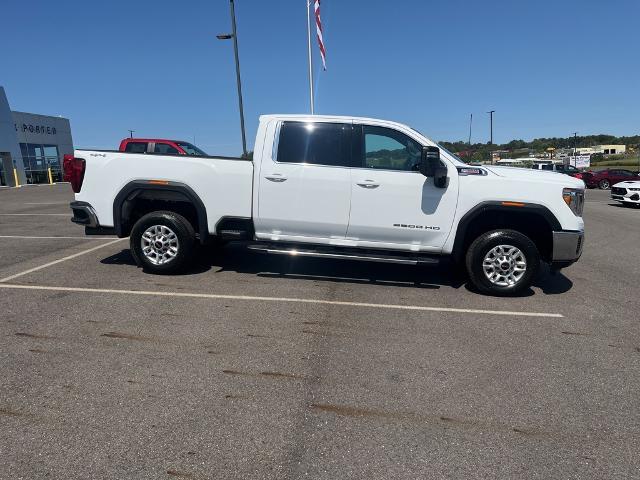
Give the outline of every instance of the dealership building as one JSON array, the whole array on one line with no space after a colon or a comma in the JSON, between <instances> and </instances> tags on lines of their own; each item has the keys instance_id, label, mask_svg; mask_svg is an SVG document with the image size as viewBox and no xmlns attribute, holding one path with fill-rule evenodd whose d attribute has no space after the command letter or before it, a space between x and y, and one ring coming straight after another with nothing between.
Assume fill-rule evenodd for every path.
<instances>
[{"instance_id":1,"label":"dealership building","mask_svg":"<svg viewBox=\"0 0 640 480\"><path fill-rule=\"evenodd\" d=\"M73 153L73 144L69 120L61 117L21 112L11 110L3 87L0 86L0 184L6 186L15 186L17 181L18 185L49 182L49 171L54 182L62 180L62 163L63 155Z\"/></svg>"}]
</instances>

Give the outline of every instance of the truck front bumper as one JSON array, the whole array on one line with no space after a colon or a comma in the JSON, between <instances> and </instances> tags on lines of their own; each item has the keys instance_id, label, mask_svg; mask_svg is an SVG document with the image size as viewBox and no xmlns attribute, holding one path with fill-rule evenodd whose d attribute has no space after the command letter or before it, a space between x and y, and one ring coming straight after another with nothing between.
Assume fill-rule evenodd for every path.
<instances>
[{"instance_id":1,"label":"truck front bumper","mask_svg":"<svg viewBox=\"0 0 640 480\"><path fill-rule=\"evenodd\" d=\"M551 263L552 269L557 270L568 266L576 262L580 257L582 253L584 244L584 231L553 231L553 247Z\"/></svg>"}]
</instances>

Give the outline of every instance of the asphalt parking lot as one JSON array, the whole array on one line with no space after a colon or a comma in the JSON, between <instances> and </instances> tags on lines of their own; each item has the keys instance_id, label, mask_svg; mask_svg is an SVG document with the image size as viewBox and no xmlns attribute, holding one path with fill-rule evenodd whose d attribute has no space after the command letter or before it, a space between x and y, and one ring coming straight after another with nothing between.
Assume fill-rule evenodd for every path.
<instances>
[{"instance_id":1,"label":"asphalt parking lot","mask_svg":"<svg viewBox=\"0 0 640 480\"><path fill-rule=\"evenodd\" d=\"M82 228L69 222L71 193L68 184L0 190L0 426L0 478L266 478L378 479L423 478L640 478L640 210L615 206L606 191L588 191L585 212L587 238L582 260L556 276L545 270L532 290L522 297L505 299L479 296L445 266L432 269L401 266L262 256L239 247L201 252L198 266L187 274L173 277L146 275L134 265L125 239L84 237Z\"/></svg>"}]
</instances>

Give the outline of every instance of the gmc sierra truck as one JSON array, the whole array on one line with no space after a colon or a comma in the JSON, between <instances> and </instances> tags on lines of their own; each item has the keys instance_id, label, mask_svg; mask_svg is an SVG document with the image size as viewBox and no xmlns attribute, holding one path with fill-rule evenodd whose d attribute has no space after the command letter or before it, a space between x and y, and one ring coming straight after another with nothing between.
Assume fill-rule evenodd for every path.
<instances>
[{"instance_id":1,"label":"gmc sierra truck","mask_svg":"<svg viewBox=\"0 0 640 480\"><path fill-rule=\"evenodd\" d=\"M582 217L585 184L580 180L560 173L505 167L467 165L414 129L394 122L366 118L294 115L261 115L252 161L240 158L78 150L64 159L64 172L75 193L72 221L85 226L86 234L110 234L130 238L130 249L137 263L149 273L172 273L185 268L193 258L196 243L245 241L249 248L268 253L411 264L435 264L445 256L466 267L469 280L482 294L513 295L532 285L542 260L558 271L579 259L583 247L584 225Z\"/></svg>"}]
</instances>

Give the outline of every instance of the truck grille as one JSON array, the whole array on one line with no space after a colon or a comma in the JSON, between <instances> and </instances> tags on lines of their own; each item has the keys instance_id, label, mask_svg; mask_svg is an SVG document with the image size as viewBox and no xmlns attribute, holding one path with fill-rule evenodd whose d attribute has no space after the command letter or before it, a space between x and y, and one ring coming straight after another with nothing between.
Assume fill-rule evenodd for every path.
<instances>
[{"instance_id":1,"label":"truck grille","mask_svg":"<svg viewBox=\"0 0 640 480\"><path fill-rule=\"evenodd\" d=\"M627 192L628 191L624 188L613 187L611 190L611 193L615 195L625 195Z\"/></svg>"}]
</instances>

